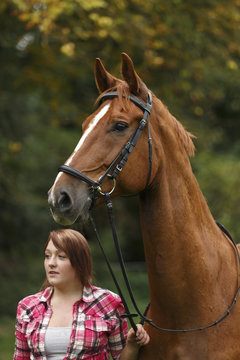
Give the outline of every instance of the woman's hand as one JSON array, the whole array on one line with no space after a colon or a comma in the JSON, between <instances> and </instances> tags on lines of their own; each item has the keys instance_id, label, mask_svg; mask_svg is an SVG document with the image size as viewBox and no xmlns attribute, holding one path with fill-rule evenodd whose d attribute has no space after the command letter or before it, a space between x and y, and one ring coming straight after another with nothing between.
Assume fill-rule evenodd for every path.
<instances>
[{"instance_id":1,"label":"woman's hand","mask_svg":"<svg viewBox=\"0 0 240 360\"><path fill-rule=\"evenodd\" d=\"M120 360L137 360L139 350L141 346L146 345L149 343L150 338L149 336L141 324L136 324L137 328L136 335L134 330L130 329L127 336L127 340L126 345L122 352L120 356Z\"/></svg>"},{"instance_id":2,"label":"woman's hand","mask_svg":"<svg viewBox=\"0 0 240 360\"><path fill-rule=\"evenodd\" d=\"M135 331L132 329L130 329L128 333L127 340L128 343L131 344L135 343L141 346L149 344L150 338L148 334L145 330L141 324L137 324L137 330L135 334Z\"/></svg>"}]
</instances>

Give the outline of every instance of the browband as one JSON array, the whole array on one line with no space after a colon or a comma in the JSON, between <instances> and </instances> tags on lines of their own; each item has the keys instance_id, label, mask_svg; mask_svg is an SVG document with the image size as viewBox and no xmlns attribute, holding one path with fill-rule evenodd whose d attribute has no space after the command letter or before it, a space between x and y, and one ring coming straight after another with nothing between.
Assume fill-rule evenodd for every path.
<instances>
[{"instance_id":1,"label":"browband","mask_svg":"<svg viewBox=\"0 0 240 360\"><path fill-rule=\"evenodd\" d=\"M132 102L142 110L145 111L147 111L149 115L150 114L152 106L152 97L150 92L148 92L148 97L147 102L146 104L134 95L130 94L129 97ZM106 99L112 99L118 97L118 92L116 91L111 91L102 95L98 103L99 107ZM126 98L126 95L125 94L121 95L125 98Z\"/></svg>"}]
</instances>

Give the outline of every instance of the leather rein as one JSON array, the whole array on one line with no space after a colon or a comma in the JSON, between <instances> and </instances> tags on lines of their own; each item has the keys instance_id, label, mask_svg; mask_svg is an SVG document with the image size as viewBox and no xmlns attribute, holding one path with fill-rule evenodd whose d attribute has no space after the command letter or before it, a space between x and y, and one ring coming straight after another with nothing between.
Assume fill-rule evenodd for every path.
<instances>
[{"instance_id":1,"label":"leather rein","mask_svg":"<svg viewBox=\"0 0 240 360\"><path fill-rule=\"evenodd\" d=\"M94 207L97 198L99 194L105 197L108 213L110 223L115 247L125 284L136 313L131 313L120 286L117 280L107 256L102 245L92 216L90 214L90 221L96 236L99 245L122 302L127 313L121 316L123 317L127 317L132 327L136 333L137 327L132 317L139 316L142 324L146 322L153 327L164 332L181 333L187 333L201 331L214 326L218 324L226 318L233 309L240 292L240 286L239 286L231 304L225 313L217 320L207 325L196 328L188 329L176 329L164 328L157 325L149 318L145 316L150 305L150 303L143 314L141 313L135 300L127 274L116 230L113 208L111 198L110 196L114 190L116 185L116 177L122 170L128 159L129 154L132 152L138 140L140 135L146 124L148 125L148 137L149 159L149 168L146 185L144 191L148 186L151 178L152 160L152 140L150 134L150 125L149 119L152 107L152 97L149 91L146 104L134 95L129 96L130 100L143 111L143 117L138 126L130 138L121 151L113 161L97 182L91 179L84 174L68 165L63 165L59 167L58 171L71 175L85 182L89 185L93 195L91 209ZM108 177L113 180L113 188L108 192L104 193L101 188L101 185L106 177ZM118 97L118 91L111 91L102 95L99 102L99 107L104 100L116 98ZM238 259L240 264L240 255L236 243L226 229L220 224L216 222L216 223L220 228L229 238L233 244L237 252Z\"/></svg>"}]
</instances>

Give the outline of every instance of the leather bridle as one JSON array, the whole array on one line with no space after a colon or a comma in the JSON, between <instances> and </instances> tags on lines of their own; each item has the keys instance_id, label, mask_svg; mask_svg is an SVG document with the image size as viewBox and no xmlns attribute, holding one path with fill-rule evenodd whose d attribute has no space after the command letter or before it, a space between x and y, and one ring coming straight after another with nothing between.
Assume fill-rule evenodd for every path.
<instances>
[{"instance_id":1,"label":"leather bridle","mask_svg":"<svg viewBox=\"0 0 240 360\"><path fill-rule=\"evenodd\" d=\"M92 208L94 204L98 195L106 195L102 191L101 186L104 180L108 177L113 180L113 185L112 189L107 193L111 194L114 190L116 185L116 177L122 170L127 161L130 154L133 150L146 124L148 124L148 136L149 158L149 168L148 175L145 188L147 188L151 177L152 161L152 142L150 134L150 130L149 117L151 112L152 106L152 96L150 92L148 92L146 104L134 95L130 94L129 99L138 107L143 111L143 117L134 132L121 151L109 166L103 175L96 182L81 172L68 165L63 165L59 167L58 171L63 172L78 178L83 181L90 185L93 195L93 201ZM119 97L118 96L118 91L111 91L102 95L99 101L99 107L105 100ZM122 97L125 97L124 93Z\"/></svg>"}]
</instances>

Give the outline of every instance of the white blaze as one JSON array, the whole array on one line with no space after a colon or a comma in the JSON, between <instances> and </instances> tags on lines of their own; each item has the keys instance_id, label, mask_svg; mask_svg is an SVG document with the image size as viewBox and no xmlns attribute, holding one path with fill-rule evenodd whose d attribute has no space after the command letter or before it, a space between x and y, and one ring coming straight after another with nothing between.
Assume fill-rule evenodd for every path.
<instances>
[{"instance_id":1,"label":"white blaze","mask_svg":"<svg viewBox=\"0 0 240 360\"><path fill-rule=\"evenodd\" d=\"M77 152L80 149L87 137L91 132L97 124L103 117L107 112L110 106L110 104L107 104L98 112L89 124L88 128L86 130L83 135L80 139L77 145L69 159L64 163L67 165L69 165ZM56 178L54 184L52 188L51 195L52 195L54 191L54 187L55 187L57 182L62 174L60 171Z\"/></svg>"},{"instance_id":2,"label":"white blaze","mask_svg":"<svg viewBox=\"0 0 240 360\"><path fill-rule=\"evenodd\" d=\"M68 165L69 165L78 150L80 149L84 142L87 137L97 124L102 118L105 115L109 108L110 104L107 104L102 108L100 112L96 114L96 115L90 123L88 127L81 138L74 151L70 158L67 160L65 164Z\"/></svg>"}]
</instances>

